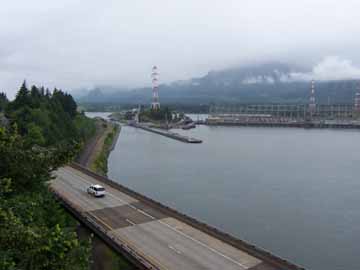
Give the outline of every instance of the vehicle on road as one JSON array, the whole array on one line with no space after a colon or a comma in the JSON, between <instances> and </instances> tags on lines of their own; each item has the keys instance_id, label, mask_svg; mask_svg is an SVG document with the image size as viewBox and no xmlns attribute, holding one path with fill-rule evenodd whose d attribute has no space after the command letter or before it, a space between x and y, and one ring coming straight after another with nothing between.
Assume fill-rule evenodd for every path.
<instances>
[{"instance_id":1,"label":"vehicle on road","mask_svg":"<svg viewBox=\"0 0 360 270\"><path fill-rule=\"evenodd\" d=\"M95 197L101 197L105 196L106 192L105 193L105 188L100 185L94 184L92 185L90 185L87 189L87 193L94 196Z\"/></svg>"}]
</instances>

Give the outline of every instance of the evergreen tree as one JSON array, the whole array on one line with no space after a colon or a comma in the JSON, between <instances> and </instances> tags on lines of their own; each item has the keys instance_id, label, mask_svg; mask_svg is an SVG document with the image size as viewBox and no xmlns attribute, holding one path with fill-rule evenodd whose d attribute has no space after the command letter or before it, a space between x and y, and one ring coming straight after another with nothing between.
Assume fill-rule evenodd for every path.
<instances>
[{"instance_id":1,"label":"evergreen tree","mask_svg":"<svg viewBox=\"0 0 360 270\"><path fill-rule=\"evenodd\" d=\"M8 100L6 94L2 92L0 92L0 112L4 111L5 108L8 102Z\"/></svg>"},{"instance_id":2,"label":"evergreen tree","mask_svg":"<svg viewBox=\"0 0 360 270\"><path fill-rule=\"evenodd\" d=\"M25 105L28 105L29 97L29 91L26 84L26 82L24 79L23 83L20 88L16 96L15 102L16 106L14 107L18 108Z\"/></svg>"},{"instance_id":3,"label":"evergreen tree","mask_svg":"<svg viewBox=\"0 0 360 270\"><path fill-rule=\"evenodd\" d=\"M14 101L9 103L6 107L6 115L12 124L17 123L18 131L22 136L28 136L31 140L30 144L34 144L44 146L53 145L63 141L76 140L79 144L95 132L95 127L92 121L83 115L79 115L76 110L77 106L72 96L55 88L52 95L48 89L32 86L29 92L25 80L18 92Z\"/></svg>"},{"instance_id":4,"label":"evergreen tree","mask_svg":"<svg viewBox=\"0 0 360 270\"><path fill-rule=\"evenodd\" d=\"M29 149L26 145L27 137L21 137L16 131L16 127L13 131L0 129L0 253L0 269L84 269L88 269L89 263L89 242L79 242L76 235L74 223L69 214L64 211L49 192L45 184L51 179L51 171L66 162L71 156L71 152L60 149L33 148Z\"/></svg>"}]
</instances>

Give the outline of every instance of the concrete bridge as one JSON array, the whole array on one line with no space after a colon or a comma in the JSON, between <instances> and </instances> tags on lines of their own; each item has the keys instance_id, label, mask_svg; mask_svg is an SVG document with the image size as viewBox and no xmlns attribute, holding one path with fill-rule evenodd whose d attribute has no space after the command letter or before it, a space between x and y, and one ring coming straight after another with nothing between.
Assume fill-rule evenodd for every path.
<instances>
[{"instance_id":1,"label":"concrete bridge","mask_svg":"<svg viewBox=\"0 0 360 270\"><path fill-rule=\"evenodd\" d=\"M172 269L177 270L184 269L188 270L219 269L241 270L245 269L256 270L299 270L303 268L282 259L252 245L180 213L108 179L92 172L77 164L73 164L62 168L55 172L56 178L50 183L50 188L60 201L75 217L99 236L115 250L127 258L141 269ZM86 188L91 184L101 184L107 189L107 195L102 198L94 198L86 193Z\"/></svg>"}]
</instances>

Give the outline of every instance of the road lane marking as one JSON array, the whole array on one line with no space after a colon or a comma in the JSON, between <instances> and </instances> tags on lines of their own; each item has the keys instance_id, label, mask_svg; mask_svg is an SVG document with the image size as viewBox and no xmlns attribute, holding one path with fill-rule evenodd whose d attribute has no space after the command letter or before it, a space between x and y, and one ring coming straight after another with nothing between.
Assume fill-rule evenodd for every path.
<instances>
[{"instance_id":1,"label":"road lane marking","mask_svg":"<svg viewBox=\"0 0 360 270\"><path fill-rule=\"evenodd\" d=\"M167 246L178 254L181 254L181 251L178 250L174 247L170 245Z\"/></svg>"},{"instance_id":2,"label":"road lane marking","mask_svg":"<svg viewBox=\"0 0 360 270\"><path fill-rule=\"evenodd\" d=\"M90 216L94 217L94 218L107 227L110 231L114 230L113 228L104 221L92 213L90 212L85 212L91 215Z\"/></svg>"},{"instance_id":3,"label":"road lane marking","mask_svg":"<svg viewBox=\"0 0 360 270\"><path fill-rule=\"evenodd\" d=\"M135 223L128 219L125 220L130 224L134 226L135 225L137 225Z\"/></svg>"},{"instance_id":4,"label":"road lane marking","mask_svg":"<svg viewBox=\"0 0 360 270\"><path fill-rule=\"evenodd\" d=\"M170 225L160 220L156 221L167 227L173 231L200 245L205 248L222 257L239 266L244 269L245 269L249 268L245 265L220 252L219 251L196 239L179 230L175 227L173 227ZM110 193L106 193L117 200L127 204L132 208L140 212L147 213L140 209L139 209L125 201ZM72 173L70 171L69 174L76 175L83 181L89 184L91 184L90 182L84 179L84 177L76 173ZM146 214L154 219L156 219L155 218L148 214ZM99 182L101 181L96 180ZM123 193L120 191L119 191L119 192Z\"/></svg>"},{"instance_id":5,"label":"road lane marking","mask_svg":"<svg viewBox=\"0 0 360 270\"><path fill-rule=\"evenodd\" d=\"M166 223L160 220L158 220L158 222L169 228L174 231L195 242L204 247L230 261L237 265L241 266L242 268L247 269L248 267L235 260L220 252L213 248L198 240L180 231Z\"/></svg>"},{"instance_id":6,"label":"road lane marking","mask_svg":"<svg viewBox=\"0 0 360 270\"><path fill-rule=\"evenodd\" d=\"M156 218L149 214L140 209L137 209L137 211L148 217L152 219L156 219Z\"/></svg>"}]
</instances>

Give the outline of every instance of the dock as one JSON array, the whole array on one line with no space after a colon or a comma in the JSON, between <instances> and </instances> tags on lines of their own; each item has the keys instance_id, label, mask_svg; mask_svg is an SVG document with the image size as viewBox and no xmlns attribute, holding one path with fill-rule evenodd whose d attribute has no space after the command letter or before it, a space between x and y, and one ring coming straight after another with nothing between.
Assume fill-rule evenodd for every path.
<instances>
[{"instance_id":1,"label":"dock","mask_svg":"<svg viewBox=\"0 0 360 270\"><path fill-rule=\"evenodd\" d=\"M131 126L138 128L157 134L176 140L186 143L202 143L202 140L187 136L177 133L153 128L140 124L136 123L132 123Z\"/></svg>"}]
</instances>

